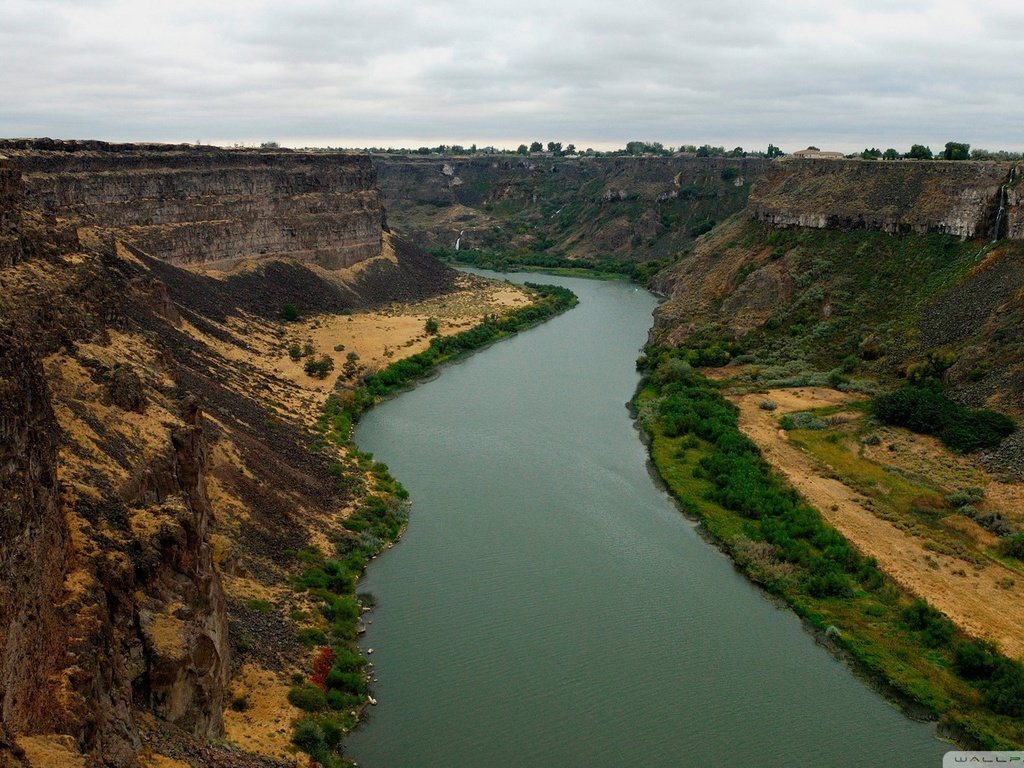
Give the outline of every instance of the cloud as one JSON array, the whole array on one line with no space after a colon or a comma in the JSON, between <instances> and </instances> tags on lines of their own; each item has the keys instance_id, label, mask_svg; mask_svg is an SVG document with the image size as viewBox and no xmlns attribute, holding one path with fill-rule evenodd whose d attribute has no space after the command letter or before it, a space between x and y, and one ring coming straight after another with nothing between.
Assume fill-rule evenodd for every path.
<instances>
[{"instance_id":1,"label":"cloud","mask_svg":"<svg viewBox=\"0 0 1024 768\"><path fill-rule=\"evenodd\" d=\"M838 2L725 0L634 0L627 4L605 0L551 2L494 0L485 5L453 0L413 3L407 0L272 2L267 0L158 3L151 0L0 0L0 135L54 135L126 140L245 142L273 139L289 143L344 145L372 144L501 143L552 139L584 145L621 146L633 139L764 147L770 141L792 150L811 142L850 151L869 145L907 147L912 141L939 145L953 137L991 148L1024 149L1018 128L1024 115L1013 63L1019 58L1024 8L1004 0L975 0L968 11L953 0L842 0Z\"/></svg>"}]
</instances>

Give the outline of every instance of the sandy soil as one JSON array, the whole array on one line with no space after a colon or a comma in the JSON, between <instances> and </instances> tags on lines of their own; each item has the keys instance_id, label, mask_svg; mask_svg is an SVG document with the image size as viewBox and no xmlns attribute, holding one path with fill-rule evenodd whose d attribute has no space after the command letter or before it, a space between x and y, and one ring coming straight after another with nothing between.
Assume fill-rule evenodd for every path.
<instances>
[{"instance_id":1,"label":"sandy soil","mask_svg":"<svg viewBox=\"0 0 1024 768\"><path fill-rule=\"evenodd\" d=\"M865 505L863 496L836 479L826 476L827 470L805 453L789 443L786 433L778 427L777 419L786 413L848 402L851 396L829 389L804 388L743 395L731 398L740 409L740 429L757 443L766 459L862 553L876 558L881 568L903 588L928 600L966 632L993 641L1007 654L1019 658L1024 657L1024 634L1019 630L1024 624L1024 585L1019 575L995 563L980 569L965 569L963 561L927 550L923 541L876 517ZM767 399L777 403L777 410L770 412L760 409L758 403Z\"/></svg>"},{"instance_id":2,"label":"sandy soil","mask_svg":"<svg viewBox=\"0 0 1024 768\"><path fill-rule=\"evenodd\" d=\"M480 322L486 316L530 303L526 290L512 284L486 280L470 275L459 275L455 292L414 304L397 304L372 312L358 312L347 315L318 315L287 324L283 336L274 324L255 319L233 322L232 330L248 344L248 349L207 336L185 323L188 332L231 360L245 362L281 380L282 385L274 389L273 398L283 407L296 413L307 414L317 411L344 368L349 353L356 353L359 373L373 372L393 362L421 351L429 346L430 337L425 330L426 320L434 317L442 335L456 333ZM302 347L311 343L314 356L329 355L334 363L334 370L323 380L312 377L304 372L305 357L295 362L289 357L288 347L294 343Z\"/></svg>"}]
</instances>

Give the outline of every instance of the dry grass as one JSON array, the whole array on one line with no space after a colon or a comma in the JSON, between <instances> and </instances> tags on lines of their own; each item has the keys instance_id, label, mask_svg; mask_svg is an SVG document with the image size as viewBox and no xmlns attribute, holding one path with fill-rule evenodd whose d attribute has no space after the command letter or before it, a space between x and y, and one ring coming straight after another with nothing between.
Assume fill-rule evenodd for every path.
<instances>
[{"instance_id":1,"label":"dry grass","mask_svg":"<svg viewBox=\"0 0 1024 768\"><path fill-rule=\"evenodd\" d=\"M85 758L79 753L75 746L74 741L70 736L48 735L17 737L17 744L25 753L30 768L86 768Z\"/></svg>"},{"instance_id":2,"label":"dry grass","mask_svg":"<svg viewBox=\"0 0 1024 768\"><path fill-rule=\"evenodd\" d=\"M274 673L260 668L253 664L246 664L232 682L231 700L244 698L246 705L244 711L237 711L229 706L224 715L226 738L245 751L275 759L299 763L295 749L290 745L291 722L302 713L287 701L288 684L279 679Z\"/></svg>"},{"instance_id":3,"label":"dry grass","mask_svg":"<svg viewBox=\"0 0 1024 768\"><path fill-rule=\"evenodd\" d=\"M950 510L926 520L929 506L941 511L944 493L957 489L967 479L988 490L994 482L964 458L953 456L929 439L919 451L888 451L885 441L870 453L860 451L855 437L856 421L818 432L786 433L779 428L777 419L789 412L839 406L852 400L851 396L828 389L806 388L738 396L732 399L740 407L740 429L758 444L765 458L862 553L876 558L881 568L903 588L930 601L967 633L994 641L1007 655L1024 658L1024 639L1018 630L1024 621L1024 605L1020 584L1006 581L1017 574L984 556L989 536L973 537L974 529L961 523L945 525ZM779 405L771 414L757 407L766 397ZM902 432L900 441L917 443L922 438ZM1023 489L1016 487L999 491L1012 498ZM955 482L955 487L942 487L943 482Z\"/></svg>"}]
</instances>

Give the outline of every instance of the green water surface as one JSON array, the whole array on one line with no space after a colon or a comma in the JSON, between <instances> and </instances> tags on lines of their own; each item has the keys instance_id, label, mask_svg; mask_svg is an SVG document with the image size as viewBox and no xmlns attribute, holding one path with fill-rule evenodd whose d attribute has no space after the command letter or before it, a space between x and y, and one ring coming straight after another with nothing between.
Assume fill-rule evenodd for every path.
<instances>
[{"instance_id":1,"label":"green water surface","mask_svg":"<svg viewBox=\"0 0 1024 768\"><path fill-rule=\"evenodd\" d=\"M512 280L564 284L581 296L578 308L444 370L439 377L367 413L355 434L360 447L388 464L412 495L411 526L400 543L371 564L361 587L379 598L362 645L373 650L376 706L350 739L345 754L367 768L430 768L672 766L939 766L948 745L935 738L933 726L910 721L819 647L792 613L773 604L734 570L729 560L703 539L647 474L646 453L625 407L639 381L634 365L650 326L655 298L630 284L517 273Z\"/></svg>"}]
</instances>

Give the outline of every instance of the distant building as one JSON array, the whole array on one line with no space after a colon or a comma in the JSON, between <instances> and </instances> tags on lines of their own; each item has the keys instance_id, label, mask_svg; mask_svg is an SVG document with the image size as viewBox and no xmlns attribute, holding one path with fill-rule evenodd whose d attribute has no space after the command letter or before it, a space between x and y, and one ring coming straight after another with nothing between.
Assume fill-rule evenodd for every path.
<instances>
[{"instance_id":1,"label":"distant building","mask_svg":"<svg viewBox=\"0 0 1024 768\"><path fill-rule=\"evenodd\" d=\"M805 159L844 159L843 153L831 151L824 151L811 147L793 152L792 155L794 158Z\"/></svg>"}]
</instances>

